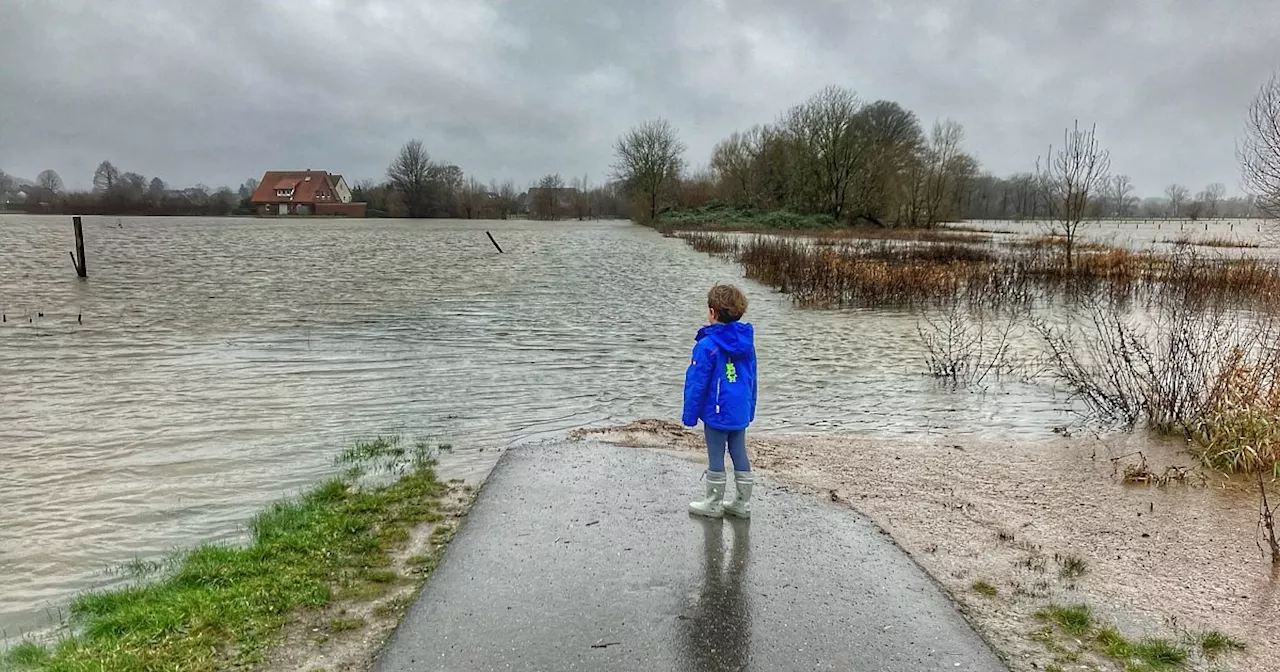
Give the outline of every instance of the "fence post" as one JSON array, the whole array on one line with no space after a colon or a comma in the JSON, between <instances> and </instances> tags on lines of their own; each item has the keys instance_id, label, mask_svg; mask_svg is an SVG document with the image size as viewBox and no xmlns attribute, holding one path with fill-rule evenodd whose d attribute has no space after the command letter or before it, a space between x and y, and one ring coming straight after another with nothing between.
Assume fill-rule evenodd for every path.
<instances>
[{"instance_id":1,"label":"fence post","mask_svg":"<svg viewBox=\"0 0 1280 672\"><path fill-rule=\"evenodd\" d=\"M82 220L80 216L73 216L73 225L76 247L76 252L70 253L79 278L87 278L87 265L85 257L85 252L83 234Z\"/></svg>"}]
</instances>

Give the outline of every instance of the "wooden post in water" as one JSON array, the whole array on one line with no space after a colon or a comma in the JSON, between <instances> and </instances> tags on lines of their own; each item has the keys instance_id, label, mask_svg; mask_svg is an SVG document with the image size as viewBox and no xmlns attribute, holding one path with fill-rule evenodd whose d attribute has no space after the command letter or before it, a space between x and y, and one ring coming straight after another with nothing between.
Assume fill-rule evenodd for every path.
<instances>
[{"instance_id":1,"label":"wooden post in water","mask_svg":"<svg viewBox=\"0 0 1280 672\"><path fill-rule=\"evenodd\" d=\"M490 232L486 231L486 233L490 240L493 244L499 253L503 253L503 251Z\"/></svg>"},{"instance_id":2,"label":"wooden post in water","mask_svg":"<svg viewBox=\"0 0 1280 672\"><path fill-rule=\"evenodd\" d=\"M70 253L79 278L87 278L87 266L86 262L83 236L82 221L80 216L73 216L73 224L76 246L76 251Z\"/></svg>"}]
</instances>

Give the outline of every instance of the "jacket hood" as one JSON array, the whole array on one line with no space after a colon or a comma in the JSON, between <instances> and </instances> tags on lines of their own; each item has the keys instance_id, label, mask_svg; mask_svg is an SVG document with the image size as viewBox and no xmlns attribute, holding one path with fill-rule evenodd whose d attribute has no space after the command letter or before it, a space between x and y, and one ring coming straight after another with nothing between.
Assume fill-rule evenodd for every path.
<instances>
[{"instance_id":1,"label":"jacket hood","mask_svg":"<svg viewBox=\"0 0 1280 672\"><path fill-rule=\"evenodd\" d=\"M719 348L727 353L732 357L745 357L753 353L754 349L753 339L754 335L753 327L750 323L738 322L730 323L717 323L705 326L699 330L695 340L709 338Z\"/></svg>"}]
</instances>

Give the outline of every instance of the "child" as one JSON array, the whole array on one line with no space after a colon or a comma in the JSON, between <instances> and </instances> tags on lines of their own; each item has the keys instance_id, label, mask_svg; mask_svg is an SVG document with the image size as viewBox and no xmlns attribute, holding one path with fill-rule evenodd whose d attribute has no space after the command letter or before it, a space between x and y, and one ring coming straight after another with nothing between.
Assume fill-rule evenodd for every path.
<instances>
[{"instance_id":1,"label":"child","mask_svg":"<svg viewBox=\"0 0 1280 672\"><path fill-rule=\"evenodd\" d=\"M752 324L740 322L747 308L747 298L738 288L730 285L717 285L708 292L708 324L698 331L691 361L686 373L682 423L692 428L701 419L704 425L708 456L706 498L690 504L689 511L695 515L719 517L725 514L746 518L750 516L750 499L754 481L745 448L745 430L754 419L757 395L756 364ZM723 459L727 448L733 463L736 498L729 502L721 502L727 485Z\"/></svg>"}]
</instances>

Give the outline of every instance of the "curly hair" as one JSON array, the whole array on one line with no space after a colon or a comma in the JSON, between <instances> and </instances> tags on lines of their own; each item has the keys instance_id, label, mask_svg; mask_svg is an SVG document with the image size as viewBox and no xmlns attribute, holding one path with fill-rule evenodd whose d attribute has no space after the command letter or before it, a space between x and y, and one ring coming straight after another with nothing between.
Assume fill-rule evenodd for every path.
<instances>
[{"instance_id":1,"label":"curly hair","mask_svg":"<svg viewBox=\"0 0 1280 672\"><path fill-rule=\"evenodd\" d=\"M710 289L707 296L708 307L715 313L717 321L724 323L736 322L742 318L748 307L748 301L744 293L734 285L718 285Z\"/></svg>"}]
</instances>

